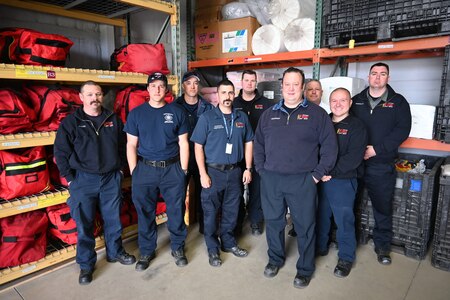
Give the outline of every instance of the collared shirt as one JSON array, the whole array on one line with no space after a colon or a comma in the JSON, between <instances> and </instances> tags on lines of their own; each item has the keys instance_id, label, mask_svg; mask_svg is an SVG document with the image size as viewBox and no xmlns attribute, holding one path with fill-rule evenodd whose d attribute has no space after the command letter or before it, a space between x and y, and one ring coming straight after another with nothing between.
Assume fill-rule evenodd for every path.
<instances>
[{"instance_id":1,"label":"collared shirt","mask_svg":"<svg viewBox=\"0 0 450 300\"><path fill-rule=\"evenodd\" d=\"M198 121L191 138L192 142L203 145L206 161L206 163L229 164L235 164L241 161L244 157L244 144L253 140L254 134L246 114L240 111L233 109L233 119L232 130L228 126L228 134L225 126L224 119L225 118L220 109L217 107L201 115ZM226 153L227 143L233 144L231 154Z\"/></svg>"}]
</instances>

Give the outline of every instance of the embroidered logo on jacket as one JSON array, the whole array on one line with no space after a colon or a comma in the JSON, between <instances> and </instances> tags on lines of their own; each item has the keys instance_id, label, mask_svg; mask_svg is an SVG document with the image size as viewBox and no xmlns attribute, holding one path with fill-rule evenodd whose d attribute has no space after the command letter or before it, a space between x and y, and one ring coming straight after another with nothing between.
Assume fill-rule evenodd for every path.
<instances>
[{"instance_id":1,"label":"embroidered logo on jacket","mask_svg":"<svg viewBox=\"0 0 450 300\"><path fill-rule=\"evenodd\" d=\"M114 125L112 121L109 121L104 123L104 127L113 127Z\"/></svg>"},{"instance_id":2,"label":"embroidered logo on jacket","mask_svg":"<svg viewBox=\"0 0 450 300\"><path fill-rule=\"evenodd\" d=\"M164 123L174 123L173 118L173 114L171 113L164 113L164 121L165 119Z\"/></svg>"},{"instance_id":3,"label":"embroidered logo on jacket","mask_svg":"<svg viewBox=\"0 0 450 300\"><path fill-rule=\"evenodd\" d=\"M336 133L342 135L347 135L348 133L348 129L344 129L338 128Z\"/></svg>"},{"instance_id":4,"label":"embroidered logo on jacket","mask_svg":"<svg viewBox=\"0 0 450 300\"><path fill-rule=\"evenodd\" d=\"M263 105L261 104L257 104L256 106L255 104L255 109L259 109L257 110L262 109L263 109Z\"/></svg>"},{"instance_id":5,"label":"embroidered logo on jacket","mask_svg":"<svg viewBox=\"0 0 450 300\"><path fill-rule=\"evenodd\" d=\"M222 125L214 125L213 129L215 130L220 129L224 129L224 126Z\"/></svg>"},{"instance_id":6,"label":"embroidered logo on jacket","mask_svg":"<svg viewBox=\"0 0 450 300\"><path fill-rule=\"evenodd\" d=\"M394 107L394 103L390 102L387 102L383 104L382 107L389 108L393 108Z\"/></svg>"},{"instance_id":7,"label":"embroidered logo on jacket","mask_svg":"<svg viewBox=\"0 0 450 300\"><path fill-rule=\"evenodd\" d=\"M242 122L236 122L235 124L236 128L244 128L245 124Z\"/></svg>"},{"instance_id":8,"label":"embroidered logo on jacket","mask_svg":"<svg viewBox=\"0 0 450 300\"><path fill-rule=\"evenodd\" d=\"M309 119L309 115L305 114L298 114L297 116L297 120L307 120Z\"/></svg>"}]
</instances>

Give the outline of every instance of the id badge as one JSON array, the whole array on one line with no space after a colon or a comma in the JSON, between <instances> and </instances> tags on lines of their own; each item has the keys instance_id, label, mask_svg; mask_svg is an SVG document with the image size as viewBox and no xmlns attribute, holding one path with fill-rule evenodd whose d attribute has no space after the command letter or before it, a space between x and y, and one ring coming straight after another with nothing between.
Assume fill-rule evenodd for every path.
<instances>
[{"instance_id":1,"label":"id badge","mask_svg":"<svg viewBox=\"0 0 450 300\"><path fill-rule=\"evenodd\" d=\"M234 146L230 143L228 143L227 142L226 147L225 153L228 154L232 154L232 146Z\"/></svg>"}]
</instances>

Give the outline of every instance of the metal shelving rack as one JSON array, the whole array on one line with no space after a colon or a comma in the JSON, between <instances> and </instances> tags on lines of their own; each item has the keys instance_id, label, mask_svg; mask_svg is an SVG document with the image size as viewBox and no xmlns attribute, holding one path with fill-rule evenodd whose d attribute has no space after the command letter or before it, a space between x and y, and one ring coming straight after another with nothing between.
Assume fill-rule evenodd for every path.
<instances>
[{"instance_id":1,"label":"metal shelving rack","mask_svg":"<svg viewBox=\"0 0 450 300\"><path fill-rule=\"evenodd\" d=\"M88 1L48 0L39 0L35 1L19 0L14 1L0 0L0 4L24 9L111 25L120 27L125 37L127 26L125 19L119 19L114 17L139 9L150 9L162 12L170 15L173 53L174 73L167 77L174 93L178 93L180 86L179 77L181 73L179 49L180 38L179 9L179 0L169 2L154 0L119 0L115 1L107 0L99 2L92 6L92 2ZM0 64L0 78L11 80L25 80L67 82L82 82L90 80L106 84L146 84L147 75L139 73L84 69ZM57 247L49 245L46 257L38 261L14 267L0 269L0 285L75 257L76 251L76 246L62 244ZM69 191L64 188L30 196L0 202L0 218L6 217L59 204L65 203L69 195ZM0 135L0 150L3 150L44 145L53 145L56 132L32 132L6 135ZM123 239L137 235L137 224L123 229ZM156 223L161 224L167 221L166 213L156 216ZM96 249L104 247L104 239L100 236L96 241ZM130 180L125 180L124 185L130 187ZM76 6L79 10L72 9Z\"/></svg>"}]
</instances>

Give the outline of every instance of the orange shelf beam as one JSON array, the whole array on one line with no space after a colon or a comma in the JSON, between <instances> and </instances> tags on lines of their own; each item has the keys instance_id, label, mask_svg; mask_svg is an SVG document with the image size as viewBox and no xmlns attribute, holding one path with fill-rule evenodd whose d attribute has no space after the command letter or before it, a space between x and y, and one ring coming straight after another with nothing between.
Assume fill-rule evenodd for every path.
<instances>
[{"instance_id":1,"label":"orange shelf beam","mask_svg":"<svg viewBox=\"0 0 450 300\"><path fill-rule=\"evenodd\" d=\"M439 151L450 152L450 144L447 144L436 140L432 140L416 138L411 138L410 136L405 142L401 144L400 148L418 149L427 150Z\"/></svg>"},{"instance_id":2,"label":"orange shelf beam","mask_svg":"<svg viewBox=\"0 0 450 300\"><path fill-rule=\"evenodd\" d=\"M312 64L314 53L318 51L313 49L304 51L290 52L279 53L254 56L250 56L230 58L223 58L207 60L193 61L188 63L188 68L191 69L206 67L217 66L230 66L235 65L256 64L260 64L282 62L298 62L304 60L308 61Z\"/></svg>"}]
</instances>

